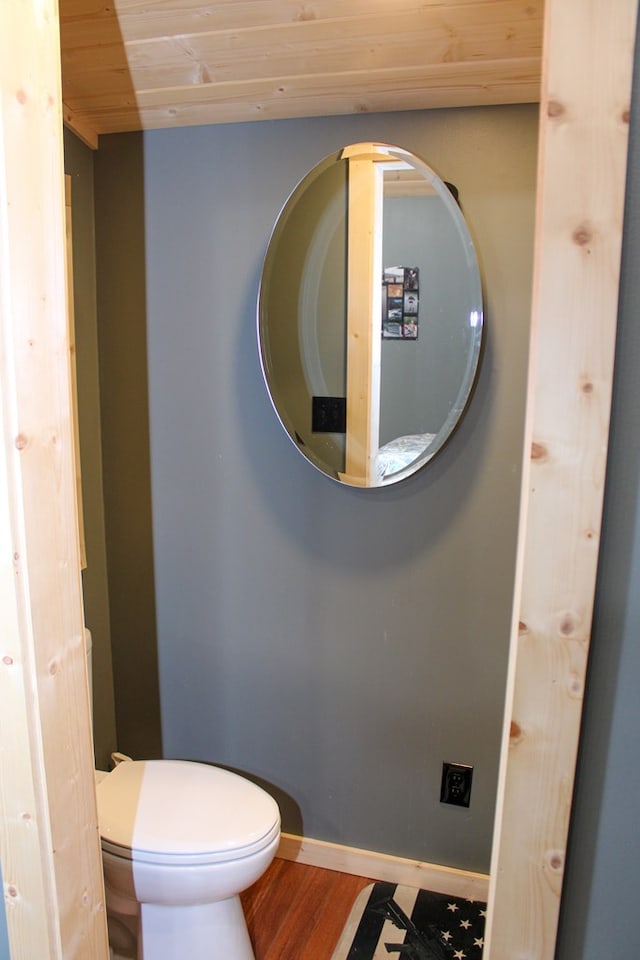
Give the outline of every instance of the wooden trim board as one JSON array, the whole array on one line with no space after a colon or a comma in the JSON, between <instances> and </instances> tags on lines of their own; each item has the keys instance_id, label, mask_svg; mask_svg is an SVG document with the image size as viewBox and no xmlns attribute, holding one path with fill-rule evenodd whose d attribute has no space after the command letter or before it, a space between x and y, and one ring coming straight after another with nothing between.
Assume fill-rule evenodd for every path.
<instances>
[{"instance_id":1,"label":"wooden trim board","mask_svg":"<svg viewBox=\"0 0 640 960\"><path fill-rule=\"evenodd\" d=\"M602 512L615 344L636 10L637 0L547 0L540 127L531 346L519 540L501 767L495 828L485 960L550 960L554 957L595 590Z\"/></svg>"},{"instance_id":2,"label":"wooden trim board","mask_svg":"<svg viewBox=\"0 0 640 960\"><path fill-rule=\"evenodd\" d=\"M487 875L388 855L351 847L283 833L277 855L281 859L293 861L340 872L449 894L458 897L487 901L489 879Z\"/></svg>"},{"instance_id":3,"label":"wooden trim board","mask_svg":"<svg viewBox=\"0 0 640 960\"><path fill-rule=\"evenodd\" d=\"M83 142L92 150L97 150L99 145L99 135L95 130L79 118L76 115L69 107L65 105L63 118L65 126L69 129Z\"/></svg>"},{"instance_id":4,"label":"wooden trim board","mask_svg":"<svg viewBox=\"0 0 640 960\"><path fill-rule=\"evenodd\" d=\"M62 111L57 0L2 0L0 7L0 413L2 423L0 465L0 847L11 960L106 960L108 955L100 843L98 837L84 637L73 454L65 266L65 207L62 147Z\"/></svg>"}]
</instances>

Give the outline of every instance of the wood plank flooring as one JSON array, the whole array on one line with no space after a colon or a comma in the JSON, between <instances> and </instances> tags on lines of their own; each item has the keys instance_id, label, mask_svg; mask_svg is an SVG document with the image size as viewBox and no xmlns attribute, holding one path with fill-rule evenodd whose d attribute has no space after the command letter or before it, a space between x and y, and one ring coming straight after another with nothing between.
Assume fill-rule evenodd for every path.
<instances>
[{"instance_id":1,"label":"wood plank flooring","mask_svg":"<svg viewBox=\"0 0 640 960\"><path fill-rule=\"evenodd\" d=\"M276 858L264 876L241 897L255 954L257 960L330 960L352 906L360 890L374 881L369 879L310 866Z\"/></svg>"}]
</instances>

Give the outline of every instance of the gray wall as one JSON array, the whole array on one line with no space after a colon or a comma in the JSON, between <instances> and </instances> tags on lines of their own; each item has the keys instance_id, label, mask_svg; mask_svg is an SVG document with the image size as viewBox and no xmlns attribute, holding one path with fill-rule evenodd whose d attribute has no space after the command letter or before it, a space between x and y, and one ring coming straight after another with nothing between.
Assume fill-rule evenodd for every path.
<instances>
[{"instance_id":1,"label":"gray wall","mask_svg":"<svg viewBox=\"0 0 640 960\"><path fill-rule=\"evenodd\" d=\"M106 559L102 471L102 438L100 408L96 295L93 153L65 128L64 134L65 172L71 176L74 295L81 472L87 566L83 573L83 593L86 625L91 629L93 644L94 702L94 739L96 764L105 769L111 752L116 749L116 738L107 568Z\"/></svg>"},{"instance_id":2,"label":"gray wall","mask_svg":"<svg viewBox=\"0 0 640 960\"><path fill-rule=\"evenodd\" d=\"M142 165L142 137L135 135L125 139L125 152L111 149L118 138L101 138L101 146L95 157L96 270L99 311L100 403L102 434L104 506L109 587L109 607L116 714L119 749L136 756L151 758L162 754L158 681L150 485L149 430L147 385L144 193Z\"/></svg>"},{"instance_id":3,"label":"gray wall","mask_svg":"<svg viewBox=\"0 0 640 960\"><path fill-rule=\"evenodd\" d=\"M132 751L147 709L134 696L154 673L152 613L139 614L139 585L148 590L147 547L153 541L164 754L218 762L249 772L269 785L282 804L286 829L321 839L474 869L488 869L492 829L512 592L530 304L537 108L508 107L247 124L149 133L143 138L128 136L104 138L96 160L97 238L107 537L118 557L118 584L109 565L119 748ZM274 220L293 186L324 156L347 143L372 139L401 144L458 185L480 255L486 288L487 342L474 402L450 444L426 470L396 487L371 492L344 488L316 472L297 453L276 421L262 382L255 339L255 308L261 263ZM439 804L440 766L445 759L475 764L473 799L469 811ZM145 443L145 350L148 354L153 528L140 552L136 528L148 520L143 497L126 499L126 483L145 487L147 465L135 460Z\"/></svg>"},{"instance_id":4,"label":"gray wall","mask_svg":"<svg viewBox=\"0 0 640 960\"><path fill-rule=\"evenodd\" d=\"M448 207L437 195L386 199L384 204L383 267L398 265L419 267L418 341L382 340L380 444L406 434L439 433L459 400L459 393L469 369L469 362L476 331L468 324L471 309L482 310L477 274L468 277L469 245L458 221L454 220Z\"/></svg>"},{"instance_id":5,"label":"gray wall","mask_svg":"<svg viewBox=\"0 0 640 960\"><path fill-rule=\"evenodd\" d=\"M640 475L640 410L638 404L638 371L640 367L640 329L638 322L640 288L640 63L636 56L616 365L604 519L594 622L566 879L557 952L557 960L595 960L638 955L640 936L637 917L640 861L640 832L637 821L640 786L640 698L637 691L640 674Z\"/></svg>"}]
</instances>

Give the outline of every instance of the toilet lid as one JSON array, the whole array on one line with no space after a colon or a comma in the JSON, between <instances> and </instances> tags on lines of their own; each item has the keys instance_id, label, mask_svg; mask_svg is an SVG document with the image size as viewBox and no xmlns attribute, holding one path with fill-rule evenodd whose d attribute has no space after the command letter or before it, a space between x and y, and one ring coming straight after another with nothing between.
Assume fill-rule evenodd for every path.
<instances>
[{"instance_id":1,"label":"toilet lid","mask_svg":"<svg viewBox=\"0 0 640 960\"><path fill-rule=\"evenodd\" d=\"M270 795L253 783L229 771L195 762L167 760L123 761L97 785L98 820L103 848L121 856L155 860L157 856L182 863L206 860L210 862L239 858L261 850L279 834L280 820L278 806Z\"/></svg>"}]
</instances>

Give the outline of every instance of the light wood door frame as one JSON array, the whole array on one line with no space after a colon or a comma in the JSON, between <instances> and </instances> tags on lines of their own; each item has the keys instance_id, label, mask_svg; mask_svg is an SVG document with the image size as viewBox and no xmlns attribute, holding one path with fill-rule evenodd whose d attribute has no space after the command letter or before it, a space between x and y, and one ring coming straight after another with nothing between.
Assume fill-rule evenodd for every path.
<instances>
[{"instance_id":1,"label":"light wood door frame","mask_svg":"<svg viewBox=\"0 0 640 960\"><path fill-rule=\"evenodd\" d=\"M0 13L0 418L2 425L0 452L0 849L11 960L106 960L108 954L100 844L98 836L84 634L74 463L70 359L65 266L65 201L62 140L62 107L57 0L1 0Z\"/></svg>"},{"instance_id":2,"label":"light wood door frame","mask_svg":"<svg viewBox=\"0 0 640 960\"><path fill-rule=\"evenodd\" d=\"M507 692L490 884L487 952L490 960L550 960L554 956L595 593L613 377L637 0L546 0L538 170L531 341L520 521Z\"/></svg>"},{"instance_id":3,"label":"light wood door frame","mask_svg":"<svg viewBox=\"0 0 640 960\"><path fill-rule=\"evenodd\" d=\"M491 885L487 960L553 960L597 562L614 347L636 0L547 0L529 402L513 631ZM56 0L4 0L0 6L0 356L2 444L0 459L0 616L0 841L12 960L107 958L86 679L75 508L64 271L64 211L59 42Z\"/></svg>"}]
</instances>

